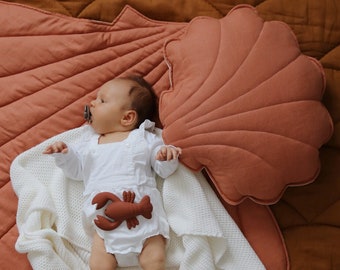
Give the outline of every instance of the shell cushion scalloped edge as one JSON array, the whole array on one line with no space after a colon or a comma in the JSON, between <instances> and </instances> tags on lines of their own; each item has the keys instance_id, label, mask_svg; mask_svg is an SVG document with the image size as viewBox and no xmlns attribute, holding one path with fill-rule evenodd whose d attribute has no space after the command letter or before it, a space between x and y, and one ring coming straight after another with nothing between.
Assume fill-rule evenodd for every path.
<instances>
[{"instance_id":1,"label":"shell cushion scalloped edge","mask_svg":"<svg viewBox=\"0 0 340 270\"><path fill-rule=\"evenodd\" d=\"M164 127L163 134L165 142L183 148L181 162L190 168L196 170L206 169L221 197L229 204L237 204L248 198L262 204L271 204L279 200L287 186L303 185L312 182L317 176L320 170L319 149L330 137L333 131L333 125L328 112L321 102L325 86L324 72L318 61L302 54L294 34L285 23L277 21L264 21L257 14L254 8L242 4L233 9L222 19L199 17L192 20L183 37L169 41L165 44L164 55L170 71L170 89L162 93L160 99L160 120Z\"/></svg>"}]
</instances>

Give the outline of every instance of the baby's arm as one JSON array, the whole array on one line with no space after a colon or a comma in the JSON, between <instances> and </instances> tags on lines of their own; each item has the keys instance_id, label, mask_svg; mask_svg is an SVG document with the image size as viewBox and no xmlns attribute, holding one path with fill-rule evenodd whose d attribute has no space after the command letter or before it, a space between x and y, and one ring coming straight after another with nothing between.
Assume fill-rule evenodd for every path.
<instances>
[{"instance_id":1,"label":"baby's arm","mask_svg":"<svg viewBox=\"0 0 340 270\"><path fill-rule=\"evenodd\" d=\"M76 151L71 147L67 146L67 144L61 141L58 141L48 146L47 146L43 152L43 154L51 154L55 158L56 164L59 167L63 170L66 176L70 178L75 180L79 180L83 179L82 168L82 163L80 157Z\"/></svg>"}]
</instances>

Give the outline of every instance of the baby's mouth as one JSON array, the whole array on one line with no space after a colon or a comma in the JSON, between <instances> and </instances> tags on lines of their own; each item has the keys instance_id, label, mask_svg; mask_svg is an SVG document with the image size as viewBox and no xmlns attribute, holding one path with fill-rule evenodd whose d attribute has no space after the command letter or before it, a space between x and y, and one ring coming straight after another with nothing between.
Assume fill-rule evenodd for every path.
<instances>
[{"instance_id":1,"label":"baby's mouth","mask_svg":"<svg viewBox=\"0 0 340 270\"><path fill-rule=\"evenodd\" d=\"M90 106L86 105L85 104L84 111L84 117L86 121L90 123L92 122L91 119L92 115L90 110Z\"/></svg>"}]
</instances>

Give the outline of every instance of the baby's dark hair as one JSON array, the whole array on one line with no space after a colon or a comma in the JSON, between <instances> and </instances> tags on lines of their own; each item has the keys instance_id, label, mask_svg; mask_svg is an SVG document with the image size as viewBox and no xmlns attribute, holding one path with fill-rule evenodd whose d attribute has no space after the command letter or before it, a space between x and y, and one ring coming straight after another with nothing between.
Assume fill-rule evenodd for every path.
<instances>
[{"instance_id":1,"label":"baby's dark hair","mask_svg":"<svg viewBox=\"0 0 340 270\"><path fill-rule=\"evenodd\" d=\"M142 77L134 75L129 76L122 78L133 81L137 84L132 86L129 92L129 96L131 97L131 108L137 112L137 122L135 128L137 127L147 119L154 120L157 112L157 98L153 89L151 85Z\"/></svg>"}]
</instances>

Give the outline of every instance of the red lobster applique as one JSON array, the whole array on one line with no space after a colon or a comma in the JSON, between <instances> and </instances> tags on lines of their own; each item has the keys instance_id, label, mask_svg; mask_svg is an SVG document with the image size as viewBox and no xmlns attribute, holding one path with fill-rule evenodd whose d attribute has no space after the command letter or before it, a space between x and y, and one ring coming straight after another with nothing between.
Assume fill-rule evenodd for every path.
<instances>
[{"instance_id":1,"label":"red lobster applique","mask_svg":"<svg viewBox=\"0 0 340 270\"><path fill-rule=\"evenodd\" d=\"M104 212L107 217L97 215L97 219L94 220L96 226L103 230L110 231L108 230L113 230L119 226L126 219L128 229L136 227L139 223L137 216L141 215L149 220L152 216L153 207L150 201L150 197L146 195L141 200L139 203L134 203L135 193L130 191L123 191L123 201L115 195L109 192L102 192L97 194L92 200L92 204L97 204L96 208L97 210L105 206L105 205L110 199L111 203L106 206Z\"/></svg>"}]
</instances>

